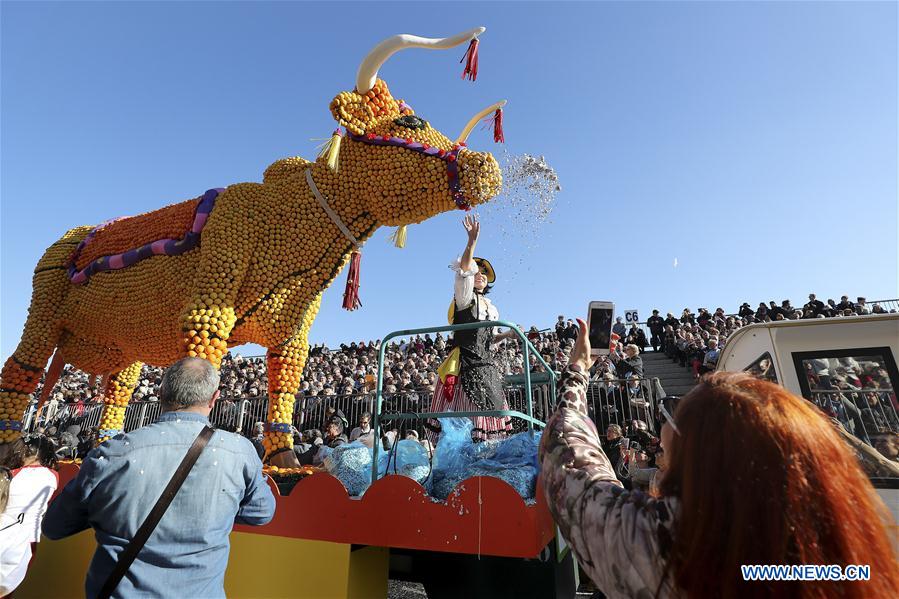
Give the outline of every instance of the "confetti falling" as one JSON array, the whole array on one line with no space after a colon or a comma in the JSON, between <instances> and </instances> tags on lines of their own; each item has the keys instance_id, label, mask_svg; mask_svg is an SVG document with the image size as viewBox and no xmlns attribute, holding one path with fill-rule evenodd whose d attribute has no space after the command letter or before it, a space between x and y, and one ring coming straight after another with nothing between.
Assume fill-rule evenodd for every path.
<instances>
[{"instance_id":1,"label":"confetti falling","mask_svg":"<svg viewBox=\"0 0 899 599\"><path fill-rule=\"evenodd\" d=\"M544 156L534 156L529 154L513 155L505 153L500 157L503 180L502 191L499 195L479 209L490 223L491 233L495 230L502 253L509 261L517 261L509 275L517 274L518 269L526 270L527 254L540 247L541 231L544 225L551 222L551 215L556 203L556 196L562 189L557 172L546 161Z\"/></svg>"}]
</instances>

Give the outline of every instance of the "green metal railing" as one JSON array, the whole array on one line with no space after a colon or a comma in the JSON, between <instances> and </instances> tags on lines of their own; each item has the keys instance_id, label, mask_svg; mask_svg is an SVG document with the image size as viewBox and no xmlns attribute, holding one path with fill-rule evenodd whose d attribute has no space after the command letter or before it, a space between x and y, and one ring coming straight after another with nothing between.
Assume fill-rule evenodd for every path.
<instances>
[{"instance_id":1,"label":"green metal railing","mask_svg":"<svg viewBox=\"0 0 899 599\"><path fill-rule=\"evenodd\" d=\"M533 431L534 424L543 428L546 423L534 418L529 358L532 353L544 367L549 377L550 389L555 389L556 376L553 370L519 328L511 323L500 320L395 331L390 333L383 338L379 349L377 379L376 400L373 427L374 436L372 470L372 482L378 478L378 457L381 435L380 426L382 420L387 421L455 417L516 417L527 422L529 431ZM524 385L527 402L527 414L514 410L495 410L444 412L404 413L381 414L383 394L383 372L385 352L391 339L398 337L444 332L451 332L476 329L486 327L505 327L513 331L522 343L522 352Z\"/></svg>"}]
</instances>

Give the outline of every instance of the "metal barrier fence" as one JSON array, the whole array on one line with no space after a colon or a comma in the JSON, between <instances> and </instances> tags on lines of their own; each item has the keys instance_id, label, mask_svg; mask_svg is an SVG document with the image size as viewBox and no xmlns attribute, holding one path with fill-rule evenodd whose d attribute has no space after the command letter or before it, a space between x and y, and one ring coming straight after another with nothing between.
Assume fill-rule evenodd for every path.
<instances>
[{"instance_id":1,"label":"metal barrier fence","mask_svg":"<svg viewBox=\"0 0 899 599\"><path fill-rule=\"evenodd\" d=\"M50 419L43 416L40 419L36 418L37 401L32 401L27 408L23 422L23 432L29 433L35 431L39 425L46 428L55 427L61 432L73 424L81 424L83 429L98 426L103 408L103 404L87 404L82 407L80 415L75 404L62 404L55 414Z\"/></svg>"},{"instance_id":2,"label":"metal barrier fence","mask_svg":"<svg viewBox=\"0 0 899 599\"><path fill-rule=\"evenodd\" d=\"M899 416L893 403L893 389L873 388L869 389L847 390L811 389L807 398L826 413L840 421L849 432L871 445L877 436L892 433L899 434Z\"/></svg>"},{"instance_id":3,"label":"metal barrier fence","mask_svg":"<svg viewBox=\"0 0 899 599\"><path fill-rule=\"evenodd\" d=\"M547 383L532 385L530 397L533 411L533 417L538 420L544 422L548 420L554 409L555 403L555 390ZM504 387L505 395L510 410L527 414L528 408L527 390L524 385L517 384ZM514 432L522 432L528 429L526 421L516 418L512 418L512 428Z\"/></svg>"},{"instance_id":4,"label":"metal barrier fence","mask_svg":"<svg viewBox=\"0 0 899 599\"><path fill-rule=\"evenodd\" d=\"M648 379L617 379L590 383L587 393L588 409L601 434L611 424L618 424L624 428L634 421L645 422L648 433L657 434L657 378ZM374 392L349 395L331 395L297 399L292 424L299 430L318 429L324 432L329 407L345 415L348 425L347 434L355 427L363 413L374 415L376 399ZM219 400L210 414L210 420L214 426L250 437L254 435L254 424L266 421L268 397L240 398L225 397ZM403 436L409 430L416 430L421 438L425 436L424 417L417 416L430 410L432 394L429 389L382 394L382 416L403 414L416 417L399 419L393 422ZM36 401L31 403L22 427L25 432L34 432L38 425L46 427L55 426L61 433L68 426L78 423L83 431L98 426L103 408L103 404L87 404L79 416L72 405L64 404L52 419L35 420ZM146 401L131 401L126 409L123 431L129 432L156 421L162 410L161 403ZM531 386L530 402L534 419L545 422L555 409L555 388L548 382L539 382ZM522 414L529 412L526 385L518 382L505 385L504 390L510 411ZM528 430L527 422L516 415L512 417L513 432Z\"/></svg>"},{"instance_id":5,"label":"metal barrier fence","mask_svg":"<svg viewBox=\"0 0 899 599\"><path fill-rule=\"evenodd\" d=\"M300 431L316 428L322 431L325 427L328 409L332 407L346 418L350 429L358 422L363 413L374 414L375 397L373 392L349 395L330 395L297 399L294 406L293 425ZM210 415L210 422L216 427L250 436L254 435L254 424L267 421L268 397L241 398L221 398L215 405ZM87 404L81 417L76 416L71 406L65 405L50 419L42 418L39 422L34 418L37 402L30 403L23 425L23 432L34 432L38 425L46 427L54 426L61 431L70 424L80 424L83 430L98 426L103 408L103 404ZM431 392L427 390L383 394L383 411L387 414L406 412L422 412L430 406ZM156 401L131 401L126 408L123 430L128 432L157 421L163 407Z\"/></svg>"},{"instance_id":6,"label":"metal barrier fence","mask_svg":"<svg viewBox=\"0 0 899 599\"><path fill-rule=\"evenodd\" d=\"M145 425L155 422L161 412L161 406L158 402L136 401L129 404L126 409L123 427L124 432L130 432Z\"/></svg>"},{"instance_id":7,"label":"metal barrier fence","mask_svg":"<svg viewBox=\"0 0 899 599\"><path fill-rule=\"evenodd\" d=\"M866 304L870 311L872 307L876 304L878 304L888 312L895 311L899 312L899 299L887 299L883 300L876 300L868 302L866 300Z\"/></svg>"},{"instance_id":8,"label":"metal barrier fence","mask_svg":"<svg viewBox=\"0 0 899 599\"><path fill-rule=\"evenodd\" d=\"M587 393L588 409L601 435L612 423L625 429L635 424L642 429L644 424L646 432L658 436L658 412L657 405L660 398L657 391L661 386L658 377L646 378L614 379L591 383L588 387Z\"/></svg>"}]
</instances>

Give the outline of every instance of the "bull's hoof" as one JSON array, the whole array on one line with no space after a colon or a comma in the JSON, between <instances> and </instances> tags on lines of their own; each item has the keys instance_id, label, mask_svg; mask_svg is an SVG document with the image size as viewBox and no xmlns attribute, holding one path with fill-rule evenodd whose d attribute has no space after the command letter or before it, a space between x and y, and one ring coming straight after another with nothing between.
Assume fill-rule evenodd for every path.
<instances>
[{"instance_id":1,"label":"bull's hoof","mask_svg":"<svg viewBox=\"0 0 899 599\"><path fill-rule=\"evenodd\" d=\"M281 449L280 451L275 453L269 457L268 461L270 465L279 467L280 468L298 468L301 466L294 451L291 449Z\"/></svg>"}]
</instances>

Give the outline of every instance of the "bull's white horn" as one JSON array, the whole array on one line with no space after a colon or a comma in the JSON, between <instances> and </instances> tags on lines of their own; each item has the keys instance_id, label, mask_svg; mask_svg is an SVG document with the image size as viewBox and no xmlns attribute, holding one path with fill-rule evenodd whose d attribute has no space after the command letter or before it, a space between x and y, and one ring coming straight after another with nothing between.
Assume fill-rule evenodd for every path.
<instances>
[{"instance_id":1,"label":"bull's white horn","mask_svg":"<svg viewBox=\"0 0 899 599\"><path fill-rule=\"evenodd\" d=\"M461 143L466 141L471 131L478 123L496 110L505 106L507 102L505 99L492 105L478 113L470 120L456 140L455 144Z\"/></svg>"},{"instance_id":2,"label":"bull's white horn","mask_svg":"<svg viewBox=\"0 0 899 599\"><path fill-rule=\"evenodd\" d=\"M357 73L356 82L356 92L364 95L374 87L379 69L389 57L398 51L406 48L415 47L430 49L448 49L470 41L476 38L485 31L486 27L480 27L446 38L427 38L406 34L401 34L393 36L384 40L374 47L361 63Z\"/></svg>"}]
</instances>

